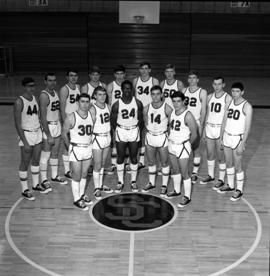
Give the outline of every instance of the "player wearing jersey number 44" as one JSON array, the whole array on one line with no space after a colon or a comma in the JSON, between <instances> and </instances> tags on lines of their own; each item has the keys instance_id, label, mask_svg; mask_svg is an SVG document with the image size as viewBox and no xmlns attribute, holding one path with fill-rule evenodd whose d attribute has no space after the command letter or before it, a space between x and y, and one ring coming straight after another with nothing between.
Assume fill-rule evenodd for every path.
<instances>
[{"instance_id":1,"label":"player wearing jersey number 44","mask_svg":"<svg viewBox=\"0 0 270 276\"><path fill-rule=\"evenodd\" d=\"M233 100L230 103L225 113L224 118L222 124L221 132L222 142L222 147L224 147L224 151L227 169L227 178L228 184L224 186L216 192L225 193L229 191L234 191L234 192L230 199L233 201L237 201L241 198L243 194L244 178L244 172L242 166L242 159L245 149L251 126L252 116L253 111L251 104L246 101L243 97L244 91L244 87L242 83L238 82L232 84L231 91ZM236 190L234 185L235 172L236 174Z\"/></svg>"}]
</instances>

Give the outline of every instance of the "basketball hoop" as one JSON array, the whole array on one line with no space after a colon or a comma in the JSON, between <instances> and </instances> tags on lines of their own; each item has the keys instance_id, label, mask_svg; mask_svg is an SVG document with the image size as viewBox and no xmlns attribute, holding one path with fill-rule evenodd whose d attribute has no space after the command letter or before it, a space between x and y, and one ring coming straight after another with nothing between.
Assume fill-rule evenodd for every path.
<instances>
[{"instance_id":1,"label":"basketball hoop","mask_svg":"<svg viewBox=\"0 0 270 276\"><path fill-rule=\"evenodd\" d=\"M137 24L142 24L144 20L145 17L141 15L137 15L133 16L136 23Z\"/></svg>"}]
</instances>

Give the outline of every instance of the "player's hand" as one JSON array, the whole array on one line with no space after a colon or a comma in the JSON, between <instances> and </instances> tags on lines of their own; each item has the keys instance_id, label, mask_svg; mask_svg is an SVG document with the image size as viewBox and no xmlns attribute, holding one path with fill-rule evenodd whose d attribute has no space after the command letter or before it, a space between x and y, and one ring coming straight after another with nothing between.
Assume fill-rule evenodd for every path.
<instances>
[{"instance_id":1,"label":"player's hand","mask_svg":"<svg viewBox=\"0 0 270 276\"><path fill-rule=\"evenodd\" d=\"M31 147L27 142L25 143L24 144L24 148L25 152L30 153L31 151Z\"/></svg>"},{"instance_id":2,"label":"player's hand","mask_svg":"<svg viewBox=\"0 0 270 276\"><path fill-rule=\"evenodd\" d=\"M245 150L245 143L241 142L237 148L236 150L236 154L238 155L242 155Z\"/></svg>"},{"instance_id":3,"label":"player's hand","mask_svg":"<svg viewBox=\"0 0 270 276\"><path fill-rule=\"evenodd\" d=\"M52 146L54 146L55 142L54 138L50 136L49 136L47 140L49 145Z\"/></svg>"}]
</instances>

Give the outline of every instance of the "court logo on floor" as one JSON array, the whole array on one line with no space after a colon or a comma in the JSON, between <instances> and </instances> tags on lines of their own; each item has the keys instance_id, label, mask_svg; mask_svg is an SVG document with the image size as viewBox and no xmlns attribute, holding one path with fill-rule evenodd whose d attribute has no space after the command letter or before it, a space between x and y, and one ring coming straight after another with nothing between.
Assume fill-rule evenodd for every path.
<instances>
[{"instance_id":1,"label":"court logo on floor","mask_svg":"<svg viewBox=\"0 0 270 276\"><path fill-rule=\"evenodd\" d=\"M113 195L102 199L95 204L91 210L93 219L100 224L106 227L124 231L145 231L159 228L171 222L176 215L175 207L169 202L159 197L148 194L132 193L124 193L122 194Z\"/></svg>"}]
</instances>

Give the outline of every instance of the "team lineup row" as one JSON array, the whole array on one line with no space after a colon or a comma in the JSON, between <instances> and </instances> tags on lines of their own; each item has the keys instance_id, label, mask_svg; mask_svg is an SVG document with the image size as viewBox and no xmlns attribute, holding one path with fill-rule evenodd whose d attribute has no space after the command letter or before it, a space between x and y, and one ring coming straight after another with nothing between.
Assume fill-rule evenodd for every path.
<instances>
[{"instance_id":1,"label":"team lineup row","mask_svg":"<svg viewBox=\"0 0 270 276\"><path fill-rule=\"evenodd\" d=\"M34 191L46 193L52 190L47 177L47 169L49 161L51 166L51 181L67 184L67 180L58 175L58 158L61 136L65 145L63 159L66 178L72 178L71 183L74 205L85 211L92 202L85 193L87 173L93 156L93 165L94 197L99 200L102 196L102 192L110 193L114 191L103 184L104 167L113 143L110 174L116 167L118 182L114 190L117 194L123 190L126 151L128 148L131 177L131 190L136 193L139 189L136 181L138 169L144 168L144 155L147 157L149 180L141 192L147 192L154 188L158 162L161 166L162 180L160 196L169 198L181 195L181 183L183 182L184 196L180 198L179 207L187 206L191 202L192 186L198 179L197 175L200 164L202 145L202 138L206 141L208 176L199 184L206 184L215 181L215 162L219 161L219 177L213 188L220 193L234 191L231 200L236 201L243 195L244 173L242 167L242 158L252 121L252 106L243 98L244 88L242 83L234 83L231 87L231 96L223 90L225 84L222 76L214 77L212 83L214 91L208 95L206 91L198 86L199 78L197 71L189 71L188 76L188 86L184 87L183 83L175 79L175 67L169 63L165 69L166 79L160 83L150 75L151 67L149 63L142 63L139 68L140 76L131 81L125 79L125 67L117 66L114 71L115 80L107 86L100 81L100 69L94 66L90 74L90 81L80 89L78 83L78 72L70 69L67 73L67 84L60 89L59 94L55 91L56 81L55 73L46 73L45 80L46 88L40 93L39 104L35 97L35 81L31 78L26 78L21 82L26 92L16 100L14 108L15 125L20 139L21 159L19 174L22 187L22 195L29 200L35 200L29 189L27 181L30 162ZM168 192L167 185L170 175L173 180L174 191ZM189 160L193 152L193 172L189 173ZM227 184L223 181L227 171ZM42 178L39 185L39 173Z\"/></svg>"}]
</instances>

